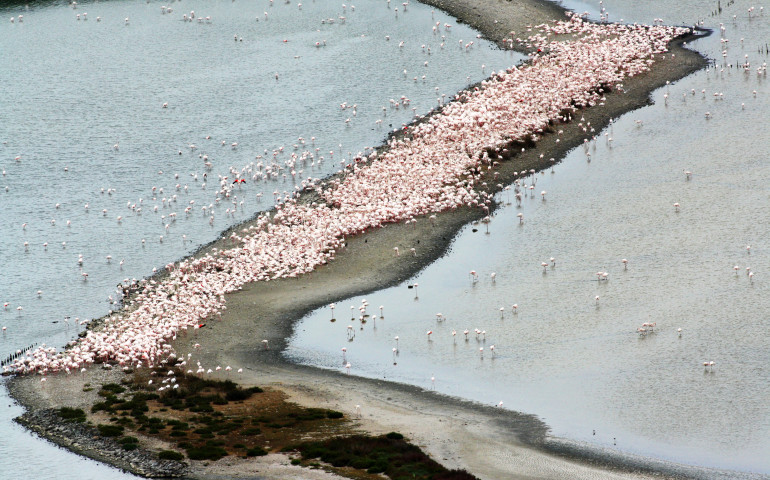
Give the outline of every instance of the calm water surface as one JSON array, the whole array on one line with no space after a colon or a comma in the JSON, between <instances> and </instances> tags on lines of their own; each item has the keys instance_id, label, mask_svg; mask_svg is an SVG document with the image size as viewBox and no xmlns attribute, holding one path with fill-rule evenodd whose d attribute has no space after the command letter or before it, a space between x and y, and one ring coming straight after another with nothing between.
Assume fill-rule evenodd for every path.
<instances>
[{"instance_id":1,"label":"calm water surface","mask_svg":"<svg viewBox=\"0 0 770 480\"><path fill-rule=\"evenodd\" d=\"M558 436L605 446L632 452L685 463L770 473L770 383L762 370L770 360L767 317L770 252L765 225L769 209L765 155L770 141L761 128L770 109L766 77L712 68L655 93L655 105L621 117L607 133L614 140L610 149L603 131L587 157L579 148L552 172L537 175L536 197L499 209L488 234L463 231L449 255L407 283L420 283L417 294L404 285L366 297L373 307L384 305L385 318L370 322L348 343L341 308L333 325L327 309L303 321L288 353L293 359L342 370L341 346L347 346L352 373L407 382L444 392L541 416ZM356 11L335 2L278 3L185 1L180 3L117 1L0 10L0 81L4 88L0 120L2 181L0 185L0 302L10 302L0 321L7 329L0 341L0 357L36 342L61 346L83 328L77 322L106 314L115 285L125 278L140 278L215 238L220 231L271 205L274 192L292 191L297 180L335 172L341 159L381 142L388 130L437 105L437 99L516 61L518 57L492 48L460 25L434 36L430 27L454 21L415 3L396 16L384 1L356 2ZM716 2L638 2L606 0L611 19L690 24L702 18L708 28L725 23L729 64L748 56L755 67L768 59L756 51L770 36L768 16L748 18L747 9L762 4L740 0L713 18ZM129 476L40 442L9 421L21 410L11 405L1 417L0 472L40 474L55 461L57 478L111 478ZM259 163L282 167L275 179L251 181L217 204L218 177L253 172ZM712 58L722 58L718 33L694 45ZM656 333L640 338L634 331L644 322L657 322ZM569 5L599 15L598 1ZM192 10L212 23L181 21ZM470 333L466 343L462 330L486 330L485 339ZM476 42L469 52L456 48L459 40ZM540 264L552 257L558 262L544 274ZM412 100L406 108L390 107L403 96ZM702 361L715 360L714 372L703 372ZM608 271L608 282L596 282L596 271ZM478 284L470 281L471 268L481 274ZM7 18L21 14L25 22L10 24ZM164 3L175 9L169 16L159 12ZM396 334L400 337L398 357L392 354ZM517 212L525 213L525 225L517 225ZM747 265L756 273L751 283L745 272ZM358 306L361 298L340 302Z\"/></svg>"},{"instance_id":2,"label":"calm water surface","mask_svg":"<svg viewBox=\"0 0 770 480\"><path fill-rule=\"evenodd\" d=\"M336 323L330 323L330 309L323 309L302 321L288 354L291 358L344 372L340 349L344 346L354 374L406 382L493 405L503 400L505 407L537 414L551 426L554 435L597 446L689 464L770 475L770 381L765 370L770 360L768 330L770 251L766 222L770 209L766 155L770 145L764 126L770 110L768 78L755 72L769 57L758 52L770 36L770 20L758 14L761 3L736 1L718 17L709 16L716 6L710 2L604 2L611 18L650 23L657 17L680 25L702 20L717 33L693 45L719 64L654 93L654 105L622 116L587 149L578 148L553 170L536 175L535 194L518 207L505 196L487 234L464 229L447 256L404 284L366 297L373 318L363 326L349 317L347 305L359 307L363 298L340 299ZM723 71L719 23L723 22L729 46ZM637 327L655 321L656 331L640 338ZM733 67L747 55L753 69L747 74ZM599 14L598 2L577 4L576 9ZM348 341L346 326L355 325L356 337ZM597 272L608 272L608 281L597 281ZM715 361L714 369L704 370L703 361ZM479 272L479 282L471 282L470 270ZM540 267L554 257L556 267ZM524 213L524 225L519 225L516 213ZM384 318L379 318L379 305L384 305ZM398 355L392 353L398 335ZM755 5L753 19L746 11ZM419 282L417 291L406 287Z\"/></svg>"},{"instance_id":3,"label":"calm water surface","mask_svg":"<svg viewBox=\"0 0 770 480\"><path fill-rule=\"evenodd\" d=\"M397 14L383 1L363 0L343 10L341 2L305 1L299 10L297 3L187 0L183 2L116 1L79 3L77 10L63 4L0 8L0 83L3 87L0 112L0 304L0 325L7 327L0 338L0 358L34 343L61 347L85 327L79 323L107 314L116 298L115 286L125 279L139 278L217 238L219 232L273 205L274 191L282 196L307 177L320 178L338 170L340 161L383 141L388 131L435 107L439 99L519 61L520 55L500 51L446 15L415 3ZM128 475L67 453L35 438L9 421L21 411L3 394L5 412L0 418L0 477L7 473L40 475L55 464L57 478L114 478ZM220 178L238 174L249 180L229 198L217 200ZM269 181L252 176L270 167L277 173ZM434 23L454 25L433 34ZM459 39L475 45L467 50L458 47ZM161 14L161 5L171 6L173 14ZM195 10L195 22L181 20ZM7 20L23 14L22 23Z\"/></svg>"}]
</instances>

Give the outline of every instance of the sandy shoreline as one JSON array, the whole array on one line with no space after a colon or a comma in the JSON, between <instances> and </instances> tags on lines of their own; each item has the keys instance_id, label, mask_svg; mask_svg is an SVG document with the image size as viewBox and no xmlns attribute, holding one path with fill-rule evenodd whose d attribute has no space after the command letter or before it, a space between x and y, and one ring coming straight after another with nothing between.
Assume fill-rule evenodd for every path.
<instances>
[{"instance_id":1,"label":"sandy shoreline","mask_svg":"<svg viewBox=\"0 0 770 480\"><path fill-rule=\"evenodd\" d=\"M465 207L438 215L434 224L423 218L412 224L392 224L350 239L334 261L303 277L250 284L228 298L222 321L210 322L206 328L179 338L174 346L179 355L193 352L192 344L202 344L194 355L204 366L228 365L245 370L238 382L248 385L269 385L285 390L300 405L332 408L354 415L354 405L362 405L361 429L375 434L398 430L448 468L463 468L483 479L518 478L680 478L698 476L692 470L629 460L594 451L590 455L579 448L568 448L548 441L547 426L533 416L459 400L410 386L361 378L288 363L280 355L298 319L318 307L399 284L444 255L461 227L484 216L480 210ZM549 2L533 0L456 0L452 1L428 0L422 2L440 8L482 32L488 38L499 43L505 34L524 31L527 26L564 18L563 9ZM663 58L658 58L651 72L626 80L623 94L608 94L606 103L580 112L599 132L613 118L649 103L649 92L705 66L703 57L681 47L679 40ZM12 395L30 409L47 408L59 405L87 405L89 400L74 383L98 382L97 376L121 374L92 368L85 376L53 376L43 388L36 376L11 380ZM515 172L532 169L541 170L551 166L550 158L561 159L569 150L583 143L586 136L575 122L558 127L564 132L556 143L556 134L545 135L536 146L499 165L496 183L511 184ZM269 465L262 465L258 474L254 465L225 459L208 466L195 462L190 477L291 478L289 473L270 472ZM395 246L404 251L415 248L416 256L392 254ZM261 340L268 339L270 350L262 350Z\"/></svg>"}]
</instances>

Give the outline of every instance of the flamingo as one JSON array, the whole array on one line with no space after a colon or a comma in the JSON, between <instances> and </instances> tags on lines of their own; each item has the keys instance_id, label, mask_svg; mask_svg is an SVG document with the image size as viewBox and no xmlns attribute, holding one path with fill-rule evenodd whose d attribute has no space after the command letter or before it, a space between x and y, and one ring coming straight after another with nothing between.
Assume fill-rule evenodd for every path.
<instances>
[{"instance_id":1,"label":"flamingo","mask_svg":"<svg viewBox=\"0 0 770 480\"><path fill-rule=\"evenodd\" d=\"M238 290L248 282L293 278L310 272L333 259L345 243L345 236L359 234L387 223L400 222L461 207L488 209L489 198L472 185L478 175L462 173L480 170L486 148L510 148L509 144L488 136L489 132L505 131L507 138L519 139L534 135L544 120L558 122L568 119L550 105L575 103L580 108L604 101L595 88L598 82L616 86L624 76L638 75L648 70L651 56L665 51L668 40L688 31L678 27L649 27L588 24L575 15L561 21L537 27L534 36L521 40L539 51L528 64L492 76L485 85L458 94L458 101L444 104L441 116L403 128L410 141L393 139L385 152L374 152L360 165L344 166L339 182L317 186L320 200L314 205L301 204L292 194L275 195L281 207L254 220L258 228L238 239L237 248L202 255L203 259L186 259L165 279L143 284L134 309L109 322L104 332L96 332L76 341L76 347L60 353L38 350L34 367L17 361L11 369L20 373L61 369L63 359L71 359L80 366L93 363L95 359L116 360L117 354L106 346L106 339L123 346L130 364L155 364L161 360L159 353L178 332L224 312L224 295ZM564 83L541 93L522 90L520 86L546 78L564 79ZM379 198L371 192L389 192L396 188L410 191L410 201L393 203L386 194ZM574 42L550 49L551 37L574 34ZM221 201L230 201L237 191L228 185L220 194ZM179 280L194 271L197 281L182 286ZM178 199L174 196L162 199L163 208L171 208ZM180 302L170 312L166 307L171 294ZM402 97L393 108L409 105L408 99ZM205 283L217 292L194 290ZM204 214L214 223L213 204ZM617 38L617 43L605 44L597 38ZM111 196L115 189L101 190ZM531 198L535 185L528 185ZM468 122L470 112L474 113L474 121ZM239 267L249 264L248 273ZM160 188L153 195L163 196ZM609 78L602 72L613 72Z\"/></svg>"}]
</instances>

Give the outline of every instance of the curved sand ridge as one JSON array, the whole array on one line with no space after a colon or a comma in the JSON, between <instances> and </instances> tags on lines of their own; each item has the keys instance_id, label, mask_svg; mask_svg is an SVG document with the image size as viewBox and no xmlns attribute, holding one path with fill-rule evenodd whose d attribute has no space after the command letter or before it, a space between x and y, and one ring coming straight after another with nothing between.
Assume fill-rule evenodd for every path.
<instances>
[{"instance_id":1,"label":"curved sand ridge","mask_svg":"<svg viewBox=\"0 0 770 480\"><path fill-rule=\"evenodd\" d=\"M91 331L64 352L44 346L13 363L8 370L15 373L48 373L81 369L95 362L113 362L123 366L154 365L172 355L171 343L180 331L195 326L225 310L225 296L248 283L302 275L332 259L347 237L390 223L466 206L479 206L487 211L492 197L478 185L482 170L492 170L498 154L504 154L513 140L535 139L552 124L569 121L572 110L601 103L605 89L622 88L622 80L648 70L656 55L667 51L668 41L691 30L679 27L597 24L585 23L579 16L571 15L568 20L532 28L534 34L520 42L538 52L531 55L529 64L497 73L472 90L459 93L440 113L404 131L402 139L393 138L382 155L373 154L347 167L342 178L314 188L327 203L300 204L295 198L278 207L271 221L269 213L261 215L253 225L229 239L238 246L168 266L169 276L161 281L149 280L129 311L109 317L98 331Z\"/></svg>"}]
</instances>

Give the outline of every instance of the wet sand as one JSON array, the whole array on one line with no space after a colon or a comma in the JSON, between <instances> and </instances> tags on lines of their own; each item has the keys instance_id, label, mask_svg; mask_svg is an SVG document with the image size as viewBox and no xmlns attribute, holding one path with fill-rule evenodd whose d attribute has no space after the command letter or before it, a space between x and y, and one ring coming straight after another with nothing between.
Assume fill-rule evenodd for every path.
<instances>
[{"instance_id":1,"label":"wet sand","mask_svg":"<svg viewBox=\"0 0 770 480\"><path fill-rule=\"evenodd\" d=\"M207 368L228 365L245 370L237 379L240 384L279 387L300 405L337 409L355 418L362 430L376 434L397 430L448 468L463 468L482 479L518 478L680 478L694 475L690 471L658 463L634 460L572 446L568 448L548 441L548 427L534 416L460 400L410 386L362 378L289 363L281 355L298 319L316 308L402 283L450 250L452 240L461 227L484 216L482 211L466 207L439 214L433 223L424 217L411 224L392 224L350 239L333 261L300 278L249 284L227 298L227 309L220 320L210 321L204 328L180 337L174 345L179 356L190 353ZM427 4L440 8L482 32L487 38L498 42L512 31L525 33L526 26L564 18L563 9L551 3L532 0L426 0ZM614 117L649 103L649 92L705 66L703 57L681 47L680 39L662 59L659 55L651 71L624 82L624 93L608 93L606 103L580 112L598 133ZM543 170L585 140L586 134L574 123L559 125L562 135L545 134L536 146L500 162L498 179L489 184L511 184L515 172L532 169ZM72 387L75 377L58 376L41 385L38 377L13 379L12 393L30 408L88 404L81 388ZM289 472L270 471L270 461L224 459L207 465L192 461L193 478L291 478ZM105 373L96 367L77 379L79 383ZM286 456L274 456L276 466L287 463ZM361 416L357 419L354 405L361 405ZM348 312L336 312L343 322ZM393 248L398 246L402 255L396 257ZM269 349L264 350L262 340L267 338ZM513 218L495 221L517 221Z\"/></svg>"}]
</instances>

